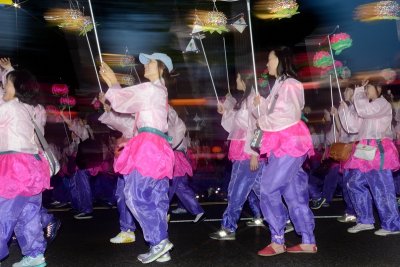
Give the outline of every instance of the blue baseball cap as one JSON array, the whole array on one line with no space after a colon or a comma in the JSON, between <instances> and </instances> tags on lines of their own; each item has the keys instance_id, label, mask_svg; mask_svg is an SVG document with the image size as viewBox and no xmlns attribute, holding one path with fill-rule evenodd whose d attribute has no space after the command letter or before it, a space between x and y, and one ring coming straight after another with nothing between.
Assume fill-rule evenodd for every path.
<instances>
[{"instance_id":1,"label":"blue baseball cap","mask_svg":"<svg viewBox=\"0 0 400 267\"><path fill-rule=\"evenodd\" d=\"M167 55L163 53L154 53L150 55L148 54L140 53L139 56L139 61L143 64L147 64L149 63L151 59L156 60L158 60L164 63L170 73L173 69L173 66L171 58Z\"/></svg>"}]
</instances>

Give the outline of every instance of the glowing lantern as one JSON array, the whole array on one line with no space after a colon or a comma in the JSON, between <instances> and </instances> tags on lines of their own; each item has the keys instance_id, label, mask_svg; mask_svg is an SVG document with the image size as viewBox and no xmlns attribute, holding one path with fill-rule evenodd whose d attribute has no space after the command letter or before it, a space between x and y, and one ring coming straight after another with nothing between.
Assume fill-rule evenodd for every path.
<instances>
[{"instance_id":1,"label":"glowing lantern","mask_svg":"<svg viewBox=\"0 0 400 267\"><path fill-rule=\"evenodd\" d=\"M385 80L387 84L389 84L393 82L394 81L395 81L397 75L395 70L391 69L385 69L380 72L380 76L382 76Z\"/></svg>"},{"instance_id":2,"label":"glowing lantern","mask_svg":"<svg viewBox=\"0 0 400 267\"><path fill-rule=\"evenodd\" d=\"M335 34L330 37L331 45L332 49L334 50L336 55L339 55L343 50L352 46L352 41L351 36L345 33L337 33L339 34Z\"/></svg>"},{"instance_id":3,"label":"glowing lantern","mask_svg":"<svg viewBox=\"0 0 400 267\"><path fill-rule=\"evenodd\" d=\"M261 19L275 19L290 18L295 15L299 13L298 10L299 6L295 0L264 0L255 5L256 17L257 17ZM265 13L265 6L267 7L268 13Z\"/></svg>"},{"instance_id":4,"label":"glowing lantern","mask_svg":"<svg viewBox=\"0 0 400 267\"><path fill-rule=\"evenodd\" d=\"M69 92L68 86L65 84L54 84L52 87L52 94L56 96L63 96L68 94Z\"/></svg>"},{"instance_id":5,"label":"glowing lantern","mask_svg":"<svg viewBox=\"0 0 400 267\"><path fill-rule=\"evenodd\" d=\"M211 33L216 32L220 34L223 32L228 32L228 30L226 26L227 22L227 18L224 13L217 11L213 11L209 12L206 17L203 28L203 31L207 31Z\"/></svg>"},{"instance_id":6,"label":"glowing lantern","mask_svg":"<svg viewBox=\"0 0 400 267\"><path fill-rule=\"evenodd\" d=\"M76 104L76 99L74 97L70 96L66 97L61 97L60 100L60 104L62 107L66 107L71 108L75 106Z\"/></svg>"},{"instance_id":7,"label":"glowing lantern","mask_svg":"<svg viewBox=\"0 0 400 267\"><path fill-rule=\"evenodd\" d=\"M400 20L400 8L399 4L395 1L380 1L377 2L361 5L356 8L354 19L364 22L367 22L379 20Z\"/></svg>"},{"instance_id":8,"label":"glowing lantern","mask_svg":"<svg viewBox=\"0 0 400 267\"><path fill-rule=\"evenodd\" d=\"M331 54L325 51L320 51L316 53L313 58L313 66L321 68L325 68L331 66L333 63L332 59Z\"/></svg>"}]
</instances>

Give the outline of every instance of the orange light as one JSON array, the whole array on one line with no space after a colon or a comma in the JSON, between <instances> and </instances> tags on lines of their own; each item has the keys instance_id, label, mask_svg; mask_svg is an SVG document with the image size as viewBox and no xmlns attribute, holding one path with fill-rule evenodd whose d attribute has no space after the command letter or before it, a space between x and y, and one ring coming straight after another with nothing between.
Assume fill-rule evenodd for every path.
<instances>
[{"instance_id":1,"label":"orange light","mask_svg":"<svg viewBox=\"0 0 400 267\"><path fill-rule=\"evenodd\" d=\"M207 104L207 99L203 98L194 98L192 99L174 99L170 100L170 104L173 106L203 106Z\"/></svg>"}]
</instances>

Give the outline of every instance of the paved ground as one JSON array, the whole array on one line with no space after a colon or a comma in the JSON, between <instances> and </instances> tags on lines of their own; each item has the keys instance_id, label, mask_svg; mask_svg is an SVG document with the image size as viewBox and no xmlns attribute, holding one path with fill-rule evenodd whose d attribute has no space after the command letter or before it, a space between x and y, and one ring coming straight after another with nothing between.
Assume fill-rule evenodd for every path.
<instances>
[{"instance_id":1,"label":"paved ground","mask_svg":"<svg viewBox=\"0 0 400 267\"><path fill-rule=\"evenodd\" d=\"M246 207L242 215L242 219L239 224L236 241L221 241L211 240L207 235L219 228L221 218L225 205L216 203L204 205L209 220L196 224L188 222L193 217L186 215L173 215L170 224L170 239L175 245L172 255L173 259L168 263L151 263L146 266L184 266L190 267L219 266L325 266L400 266L400 236L382 237L375 236L372 231L355 234L349 234L345 231L350 225L337 222L335 216L341 215L342 201L336 201L328 208L323 208L315 212L316 218L316 227L315 231L319 252L314 255L299 255L283 254L278 256L265 258L257 256L256 252L268 244L269 240L269 231L265 228L252 228L246 227L245 222L250 216ZM79 220L72 219L72 214L68 211L55 211L54 214L61 219L63 224L58 236L54 242L49 245L46 255L48 266L61 267L89 267L100 266L108 267L143 266L136 259L137 254L148 251L141 232L137 230L137 240L134 244L118 245L111 244L108 240L118 232L117 209L95 209L93 220ZM1 267L7 267L20 259L21 255L17 245L12 245L10 249L10 256L2 263ZM286 235L286 242L288 246L299 243L300 238L293 232Z\"/></svg>"}]
</instances>

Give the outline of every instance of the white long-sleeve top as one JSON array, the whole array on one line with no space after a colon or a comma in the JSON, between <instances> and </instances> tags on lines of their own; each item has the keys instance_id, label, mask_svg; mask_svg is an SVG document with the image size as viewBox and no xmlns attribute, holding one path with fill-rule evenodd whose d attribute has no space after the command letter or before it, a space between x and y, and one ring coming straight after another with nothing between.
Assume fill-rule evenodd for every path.
<instances>
[{"instance_id":1,"label":"white long-sleeve top","mask_svg":"<svg viewBox=\"0 0 400 267\"><path fill-rule=\"evenodd\" d=\"M39 150L38 141L34 129L34 127L29 114L34 118L38 126L44 135L44 128L46 120L46 114L44 108L39 105L35 107L22 103L16 98L0 105L0 151L13 151L32 154L37 154Z\"/></svg>"},{"instance_id":2,"label":"white long-sleeve top","mask_svg":"<svg viewBox=\"0 0 400 267\"><path fill-rule=\"evenodd\" d=\"M8 73L14 70L15 69L11 67L9 70L1 70L0 68L0 75L2 83L2 86L0 86L0 104L4 103L3 96L5 92L4 91L6 81L6 77Z\"/></svg>"},{"instance_id":3,"label":"white long-sleeve top","mask_svg":"<svg viewBox=\"0 0 400 267\"><path fill-rule=\"evenodd\" d=\"M162 82L159 80L153 83L149 82L124 88L123 90L120 90L120 86L114 86L108 89L107 93L105 95L106 99L110 102L112 109L120 113L135 114L137 116L136 123L138 129L142 127L151 127L159 130L163 132L168 132L168 126L167 120L168 112L167 113L168 106L168 94L167 89Z\"/></svg>"},{"instance_id":4,"label":"white long-sleeve top","mask_svg":"<svg viewBox=\"0 0 400 267\"><path fill-rule=\"evenodd\" d=\"M353 142L357 140L358 140L358 130L362 122L362 118L359 117L355 108L354 104L350 104L348 107L347 104L341 104L339 107L338 112L340 124L342 129L341 130L340 142L347 143ZM347 119L347 124L346 122Z\"/></svg>"},{"instance_id":5,"label":"white long-sleeve top","mask_svg":"<svg viewBox=\"0 0 400 267\"><path fill-rule=\"evenodd\" d=\"M187 143L185 140L186 130L186 126L184 122L179 117L176 111L170 106L169 105L168 114L168 135L172 137L172 147L176 150L181 150L186 151L187 149Z\"/></svg>"},{"instance_id":6,"label":"white long-sleeve top","mask_svg":"<svg viewBox=\"0 0 400 267\"><path fill-rule=\"evenodd\" d=\"M349 115L348 118L349 131L353 133L359 132L356 138L357 141L364 139L379 139L388 138L392 139L393 135L391 128L392 114L392 108L390 104L384 97L380 97L370 102L365 93L363 87L359 87L355 89L354 98L354 104L355 108L358 118L354 118L354 116Z\"/></svg>"},{"instance_id":7,"label":"white long-sleeve top","mask_svg":"<svg viewBox=\"0 0 400 267\"><path fill-rule=\"evenodd\" d=\"M133 114L126 114L118 113L112 110L108 112L105 112L100 116L98 120L103 123L107 125L110 128L114 130L118 131L122 133L123 137L129 139L136 135L135 120L135 115Z\"/></svg>"},{"instance_id":8,"label":"white long-sleeve top","mask_svg":"<svg viewBox=\"0 0 400 267\"><path fill-rule=\"evenodd\" d=\"M236 99L231 96L227 96L223 104L224 110L221 121L222 126L229 134L227 140L238 140L245 141L244 152L250 155L259 155L255 151L251 149L250 144L252 140L256 126L256 117L252 114L255 108L253 104L253 100L255 96L254 89L252 91L245 101L243 101L239 110L235 110L234 108L236 104Z\"/></svg>"},{"instance_id":9,"label":"white long-sleeve top","mask_svg":"<svg viewBox=\"0 0 400 267\"><path fill-rule=\"evenodd\" d=\"M260 107L260 117L258 121L260 128L264 131L277 132L285 129L298 123L301 119L301 111L304 107L305 100L304 99L304 89L302 83L295 79L289 78L282 80L278 78L275 83L269 95L266 99L261 96ZM278 95L275 106L271 114L267 115L268 109L269 111L276 95Z\"/></svg>"},{"instance_id":10,"label":"white long-sleeve top","mask_svg":"<svg viewBox=\"0 0 400 267\"><path fill-rule=\"evenodd\" d=\"M77 119L73 119L75 120L72 120L69 126L69 129L77 136L82 140L80 141L84 141L90 137L89 133L90 127L89 125L81 125L80 121Z\"/></svg>"}]
</instances>

